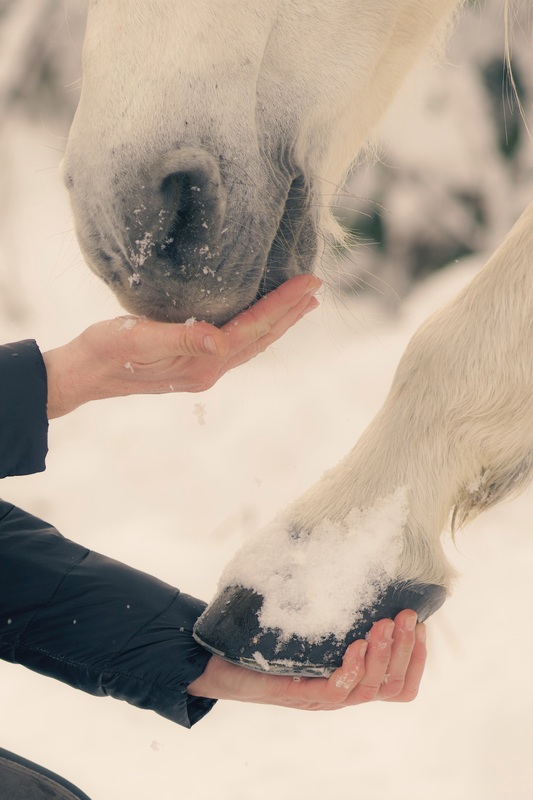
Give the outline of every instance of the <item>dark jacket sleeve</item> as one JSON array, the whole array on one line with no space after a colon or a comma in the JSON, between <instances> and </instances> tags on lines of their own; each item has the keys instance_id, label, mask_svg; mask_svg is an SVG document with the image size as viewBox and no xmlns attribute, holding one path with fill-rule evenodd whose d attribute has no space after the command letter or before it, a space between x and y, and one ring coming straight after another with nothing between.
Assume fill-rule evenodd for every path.
<instances>
[{"instance_id":1,"label":"dark jacket sleeve","mask_svg":"<svg viewBox=\"0 0 533 800\"><path fill-rule=\"evenodd\" d=\"M39 349L34 340L27 340L0 346L0 477L29 474L44 471L47 446L48 421L46 412L47 396L46 369Z\"/></svg>"},{"instance_id":2,"label":"dark jacket sleeve","mask_svg":"<svg viewBox=\"0 0 533 800\"><path fill-rule=\"evenodd\" d=\"M47 523L0 500L0 657L61 681L94 695L116 697L144 709L150 709L180 725L190 727L210 710L215 701L188 695L185 688L203 672L210 655L194 641L191 629L206 605L151 576L87 549L63 537Z\"/></svg>"}]
</instances>

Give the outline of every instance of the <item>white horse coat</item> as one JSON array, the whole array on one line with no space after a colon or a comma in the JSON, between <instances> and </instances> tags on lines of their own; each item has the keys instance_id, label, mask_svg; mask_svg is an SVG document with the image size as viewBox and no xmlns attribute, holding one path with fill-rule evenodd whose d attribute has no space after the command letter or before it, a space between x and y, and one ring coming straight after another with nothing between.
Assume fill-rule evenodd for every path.
<instances>
[{"instance_id":1,"label":"white horse coat","mask_svg":"<svg viewBox=\"0 0 533 800\"><path fill-rule=\"evenodd\" d=\"M90 267L109 284L127 310L157 319L181 322L192 315L221 324L267 290L296 273L313 269L325 234L337 235L329 210L332 188L340 184L413 65L444 30L460 3L452 0L90 0L84 54L84 83L64 162L65 181L70 190L79 238ZM288 544L330 525L348 531L355 509L371 509L402 491L401 545L389 579L450 588L453 575L440 546L440 534L451 513L458 524L524 486L530 477L533 446L533 210L532 204L478 277L459 297L422 326L403 355L386 403L350 454L280 517ZM296 564L280 554L275 570L292 578ZM224 586L237 578L231 568Z\"/></svg>"}]
</instances>

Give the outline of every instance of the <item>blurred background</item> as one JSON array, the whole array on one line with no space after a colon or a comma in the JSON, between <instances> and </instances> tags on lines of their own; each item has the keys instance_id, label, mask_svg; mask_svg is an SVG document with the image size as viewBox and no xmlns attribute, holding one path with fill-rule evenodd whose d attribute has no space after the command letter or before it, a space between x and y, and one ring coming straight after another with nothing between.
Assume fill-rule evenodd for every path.
<instances>
[{"instance_id":1,"label":"blurred background","mask_svg":"<svg viewBox=\"0 0 533 800\"><path fill-rule=\"evenodd\" d=\"M339 249L323 264L328 284L320 307L266 354L228 376L208 393L108 401L84 407L52 424L46 473L2 481L1 496L52 522L67 536L208 600L225 563L246 537L267 522L347 452L383 402L400 355L417 326L475 275L533 196L533 146L527 130L532 127L533 73L531 1L512 3L510 42L512 79L506 64L502 0L468 2L444 58L417 71L384 123L376 160L361 163L339 195L337 214L355 240L351 251ZM222 703L192 731L184 731L148 712L82 694L16 666L0 662L0 744L66 776L96 800L318 800L529 800L533 797L531 592L533 499L531 492L482 516L453 542L445 536L446 552L460 574L453 596L429 622L429 661L420 697L411 705L376 704L330 715ZM62 344L93 321L122 313L115 300L82 262L58 168L81 87L81 52L87 3L82 0L0 0L0 342L35 337L43 350Z\"/></svg>"}]
</instances>

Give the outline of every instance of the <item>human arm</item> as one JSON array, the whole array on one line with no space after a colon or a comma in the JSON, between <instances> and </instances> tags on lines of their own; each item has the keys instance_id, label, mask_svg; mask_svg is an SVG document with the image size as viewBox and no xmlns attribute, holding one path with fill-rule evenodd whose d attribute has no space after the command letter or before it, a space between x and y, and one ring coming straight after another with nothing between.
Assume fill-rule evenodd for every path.
<instances>
[{"instance_id":1,"label":"human arm","mask_svg":"<svg viewBox=\"0 0 533 800\"><path fill-rule=\"evenodd\" d=\"M410 700L416 695L425 662L424 627L408 625L417 621L414 612L401 612L394 623L383 619L374 625L369 642L355 642L348 650L342 667L328 679L308 678L294 679L261 674L227 663L203 650L193 639L192 628L206 605L151 576L67 540L46 522L0 500L0 657L61 681L96 696L110 696L153 711L187 728L205 716L217 698L316 710L337 709L376 699Z\"/></svg>"},{"instance_id":2,"label":"human arm","mask_svg":"<svg viewBox=\"0 0 533 800\"><path fill-rule=\"evenodd\" d=\"M424 625L418 625L413 611L402 611L393 622L384 619L374 624L368 642L358 641L348 648L341 668L329 678L287 678L250 671L211 656L193 640L192 630L205 604L148 575L64 539L53 527L0 499L0 658L18 663L95 695L110 695L143 708L148 708L188 728L211 708L214 699L228 699L309 710L333 710L375 700L406 702L416 698L426 658Z\"/></svg>"},{"instance_id":3,"label":"human arm","mask_svg":"<svg viewBox=\"0 0 533 800\"><path fill-rule=\"evenodd\" d=\"M0 658L21 665L96 696L111 696L144 709L150 709L180 725L190 727L210 710L214 700L189 696L185 688L202 673L210 656L194 641L191 630L206 604L149 575L95 552L65 538L48 523L0 499Z\"/></svg>"},{"instance_id":4,"label":"human arm","mask_svg":"<svg viewBox=\"0 0 533 800\"><path fill-rule=\"evenodd\" d=\"M134 317L121 317L93 325L68 344L43 354L48 380L48 419L64 415L87 401L135 394L150 394L181 391L194 392L207 390L227 371L251 359L280 337L305 314L319 305L314 295L322 283L315 277L310 275L300 275L286 282L219 329L207 323L181 324L161 323Z\"/></svg>"},{"instance_id":5,"label":"human arm","mask_svg":"<svg viewBox=\"0 0 533 800\"><path fill-rule=\"evenodd\" d=\"M31 474L44 470L47 451L48 420L67 413L83 403L99 398L137 394L206 390L226 372L252 358L281 336L305 314L319 305L313 295L321 282L312 276L298 276L284 284L238 316L220 330L206 323L187 325L159 323L133 317L122 317L92 325L72 342L43 354L33 339L0 346L0 477ZM217 355L206 352L206 335L208 348L214 347Z\"/></svg>"}]
</instances>

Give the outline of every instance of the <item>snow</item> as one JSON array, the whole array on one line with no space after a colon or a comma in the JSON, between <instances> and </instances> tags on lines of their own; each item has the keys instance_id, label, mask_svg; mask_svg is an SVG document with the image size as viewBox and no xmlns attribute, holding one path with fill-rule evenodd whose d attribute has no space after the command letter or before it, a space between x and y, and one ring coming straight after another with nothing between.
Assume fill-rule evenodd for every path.
<instances>
[{"instance_id":1,"label":"snow","mask_svg":"<svg viewBox=\"0 0 533 800\"><path fill-rule=\"evenodd\" d=\"M270 666L268 662L260 652L257 651L253 653L253 657L259 666L264 672L269 672Z\"/></svg>"},{"instance_id":2,"label":"snow","mask_svg":"<svg viewBox=\"0 0 533 800\"><path fill-rule=\"evenodd\" d=\"M152 252L155 246L152 233L150 231L146 231L140 239L135 240L136 250L131 250L130 255L131 263L138 268L142 267L147 259L151 257ZM141 214L145 207L141 209L137 209L133 212L136 214ZM134 273L133 277L136 283L141 279Z\"/></svg>"},{"instance_id":3,"label":"snow","mask_svg":"<svg viewBox=\"0 0 533 800\"><path fill-rule=\"evenodd\" d=\"M125 317L121 319L121 323L120 328L124 330L131 330L136 326L138 322L138 318L134 317Z\"/></svg>"},{"instance_id":4,"label":"snow","mask_svg":"<svg viewBox=\"0 0 533 800\"><path fill-rule=\"evenodd\" d=\"M533 794L533 714L531 595L533 497L531 493L483 515L452 543L446 538L445 549L462 576L453 596L428 623L429 661L419 698L412 705L373 704L330 714L309 714L281 708L222 702L191 731L120 702L88 696L15 665L0 662L1 745L66 776L96 800L290 800L391 800L529 800ZM478 264L472 261L442 272L418 289L396 320L371 301L325 298L322 305L268 352L229 374L204 396L209 405L209 426L200 427L192 416L198 395L131 397L94 403L52 422L46 473L2 481L2 496L53 522L66 536L207 599L214 594L221 571L239 546L346 453L383 401L400 354L417 324L475 274ZM45 349L60 345L93 322L123 313L107 289L83 265L73 234L66 197L57 174L57 141L40 126L34 132L14 123L1 134L17 181L10 187L7 228L15 231L27 317L11 318L2 312L1 332L4 342L34 336ZM12 262L0 264L5 275Z\"/></svg>"},{"instance_id":5,"label":"snow","mask_svg":"<svg viewBox=\"0 0 533 800\"><path fill-rule=\"evenodd\" d=\"M206 416L207 412L206 407L204 403L197 403L194 405L193 414L197 419L199 425L204 425L206 421Z\"/></svg>"},{"instance_id":6,"label":"snow","mask_svg":"<svg viewBox=\"0 0 533 800\"><path fill-rule=\"evenodd\" d=\"M224 571L219 589L234 585L252 588L264 597L259 617L262 628L279 629L280 642L294 635L316 643L331 634L342 640L361 616L359 611L372 606L381 591L394 579L402 545L402 531L408 515L407 490L402 487L389 497L383 498L370 509L355 509L341 522L322 521L309 534L305 531L295 534L290 517L282 515L247 541Z\"/></svg>"}]
</instances>

